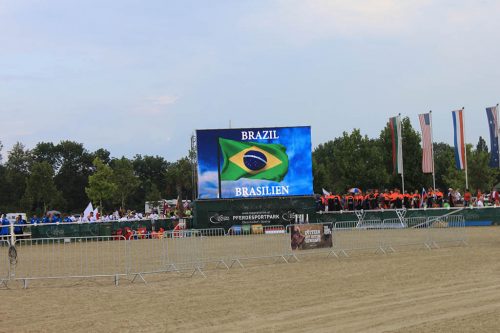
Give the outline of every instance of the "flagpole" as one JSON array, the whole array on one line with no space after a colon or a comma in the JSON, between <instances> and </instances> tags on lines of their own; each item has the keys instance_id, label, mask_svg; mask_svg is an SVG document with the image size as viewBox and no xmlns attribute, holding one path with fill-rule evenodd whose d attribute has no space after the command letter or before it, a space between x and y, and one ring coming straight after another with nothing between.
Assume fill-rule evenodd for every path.
<instances>
[{"instance_id":1,"label":"flagpole","mask_svg":"<svg viewBox=\"0 0 500 333\"><path fill-rule=\"evenodd\" d=\"M498 161L499 161L498 164L500 169L500 134L499 121L500 123L499 114L499 104L497 103L495 112L496 114L496 118L497 122L495 130L496 131L497 139L497 143Z\"/></svg>"},{"instance_id":2,"label":"flagpole","mask_svg":"<svg viewBox=\"0 0 500 333\"><path fill-rule=\"evenodd\" d=\"M433 140L432 121L432 110L430 110L429 113L430 127L431 145L432 164L432 169L433 185L433 189L437 188L436 187L435 178L435 170L434 155L433 144Z\"/></svg>"},{"instance_id":3,"label":"flagpole","mask_svg":"<svg viewBox=\"0 0 500 333\"><path fill-rule=\"evenodd\" d=\"M464 147L464 151L465 171L465 175L466 189L469 188L468 185L468 171L467 152L466 140L465 121L465 116L464 107L462 107L462 115L464 138L464 143L463 141Z\"/></svg>"},{"instance_id":4,"label":"flagpole","mask_svg":"<svg viewBox=\"0 0 500 333\"><path fill-rule=\"evenodd\" d=\"M401 115L399 112L398 117L398 121L400 129L399 133L398 134L399 136L398 141L400 142L401 148L401 170L402 188L402 193L404 194L405 189L404 186L404 175L403 156L403 151L402 146L403 148L402 133L402 128Z\"/></svg>"},{"instance_id":5,"label":"flagpole","mask_svg":"<svg viewBox=\"0 0 500 333\"><path fill-rule=\"evenodd\" d=\"M221 180L221 169L220 165L221 155L220 149L221 150L219 142L217 142L217 148L218 146L217 154L217 158L218 176L218 198L221 199L222 199L222 192L221 185L222 187Z\"/></svg>"}]
</instances>

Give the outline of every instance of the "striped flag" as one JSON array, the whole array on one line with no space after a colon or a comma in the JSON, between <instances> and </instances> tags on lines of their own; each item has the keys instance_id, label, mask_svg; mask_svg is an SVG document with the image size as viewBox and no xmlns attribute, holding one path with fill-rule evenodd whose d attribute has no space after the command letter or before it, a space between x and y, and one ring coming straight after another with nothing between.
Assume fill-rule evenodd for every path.
<instances>
[{"instance_id":1,"label":"striped flag","mask_svg":"<svg viewBox=\"0 0 500 333\"><path fill-rule=\"evenodd\" d=\"M392 143L392 154L394 173L401 174L403 173L403 163L402 148L401 125L401 118L398 114L398 116L390 118L389 123L391 133Z\"/></svg>"},{"instance_id":2,"label":"striped flag","mask_svg":"<svg viewBox=\"0 0 500 333\"><path fill-rule=\"evenodd\" d=\"M426 201L427 194L425 189L423 186L421 194L420 206L419 208L425 207L424 206L424 205Z\"/></svg>"},{"instance_id":3,"label":"striped flag","mask_svg":"<svg viewBox=\"0 0 500 333\"><path fill-rule=\"evenodd\" d=\"M500 168L499 161L499 146L498 137L499 133L498 120L498 106L492 107L486 108L486 111L488 120L490 135L490 140L491 152L489 166L495 168Z\"/></svg>"},{"instance_id":4,"label":"striped flag","mask_svg":"<svg viewBox=\"0 0 500 333\"><path fill-rule=\"evenodd\" d=\"M431 127L431 113L425 113L423 114L419 114L419 118L422 134L422 169L423 173L433 173L433 153Z\"/></svg>"},{"instance_id":5,"label":"striped flag","mask_svg":"<svg viewBox=\"0 0 500 333\"><path fill-rule=\"evenodd\" d=\"M462 170L467 169L466 159L464 130L463 115L463 110L452 111L453 124L454 128L454 135L455 157L456 165L457 169Z\"/></svg>"}]
</instances>

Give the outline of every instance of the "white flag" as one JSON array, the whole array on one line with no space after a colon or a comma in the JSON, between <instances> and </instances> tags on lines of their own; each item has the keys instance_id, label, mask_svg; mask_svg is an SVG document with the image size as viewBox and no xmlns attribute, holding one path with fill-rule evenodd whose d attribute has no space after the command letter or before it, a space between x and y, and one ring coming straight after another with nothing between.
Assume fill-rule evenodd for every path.
<instances>
[{"instance_id":1,"label":"white flag","mask_svg":"<svg viewBox=\"0 0 500 333\"><path fill-rule=\"evenodd\" d=\"M85 219L91 214L89 213L94 211L94 210L91 202L90 201L87 207L84 211L82 219Z\"/></svg>"}]
</instances>

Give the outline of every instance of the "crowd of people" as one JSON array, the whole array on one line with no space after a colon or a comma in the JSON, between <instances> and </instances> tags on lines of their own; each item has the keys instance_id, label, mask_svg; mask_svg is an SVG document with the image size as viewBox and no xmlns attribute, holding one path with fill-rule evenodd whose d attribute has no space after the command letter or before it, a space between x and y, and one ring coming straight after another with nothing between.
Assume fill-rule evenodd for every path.
<instances>
[{"instance_id":1,"label":"crowd of people","mask_svg":"<svg viewBox=\"0 0 500 333\"><path fill-rule=\"evenodd\" d=\"M123 221L155 220L160 219L177 219L181 217L191 218L191 210L188 208L181 213L175 210L159 213L155 211L148 213L143 213L129 210L125 212L123 211L118 211L108 214L100 214L97 210L89 212L88 215L75 215L52 213L54 212L48 213L43 217L41 218L36 215L33 215L29 222L30 224L49 223L56 223L61 222L65 223L84 222L100 222Z\"/></svg>"},{"instance_id":2,"label":"crowd of people","mask_svg":"<svg viewBox=\"0 0 500 333\"><path fill-rule=\"evenodd\" d=\"M500 194L495 188L490 193L485 195L479 190L473 195L467 188L462 196L459 190L450 188L445 193L439 189L428 188L421 191L416 190L412 192L405 191L403 192L396 188L390 190L386 189L382 191L370 189L363 193L359 188L354 188L343 194L325 193L317 199L317 210L322 211L345 211L366 210L389 209L400 209L404 208L409 209L451 207L483 207L489 205L500 206Z\"/></svg>"},{"instance_id":3,"label":"crowd of people","mask_svg":"<svg viewBox=\"0 0 500 333\"><path fill-rule=\"evenodd\" d=\"M10 234L10 222L6 215L1 213L0 218L0 236L5 236ZM15 219L14 226L14 234L18 235L23 233L23 229L21 225L26 224L26 222L23 218L22 215L18 215Z\"/></svg>"},{"instance_id":4,"label":"crowd of people","mask_svg":"<svg viewBox=\"0 0 500 333\"><path fill-rule=\"evenodd\" d=\"M87 223L100 222L123 221L155 220L162 219L167 219L176 220L180 218L192 218L192 212L190 207L186 207L185 209L180 210L173 208L159 213L155 210L148 213L137 212L132 210L124 211L118 211L108 214L100 214L97 209L86 214L77 214L73 215L69 214L62 214L56 211L49 211L42 218L35 214L27 221L22 218L22 214L17 216L14 223L14 234L23 234L22 225L30 224L32 225L54 223ZM6 214L0 214L0 235L8 235L9 233L10 220L8 219Z\"/></svg>"}]
</instances>

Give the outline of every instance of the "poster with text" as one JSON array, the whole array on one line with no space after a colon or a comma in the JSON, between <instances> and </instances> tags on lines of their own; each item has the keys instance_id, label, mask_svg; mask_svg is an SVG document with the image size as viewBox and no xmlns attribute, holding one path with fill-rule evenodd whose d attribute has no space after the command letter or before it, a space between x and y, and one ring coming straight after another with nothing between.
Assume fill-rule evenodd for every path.
<instances>
[{"instance_id":1,"label":"poster with text","mask_svg":"<svg viewBox=\"0 0 500 333\"><path fill-rule=\"evenodd\" d=\"M327 225L319 224L304 224L302 225L295 225L291 226L290 236L291 240L291 246L292 250L306 250L320 248L325 248L332 247L333 245L331 230Z\"/></svg>"}]
</instances>

